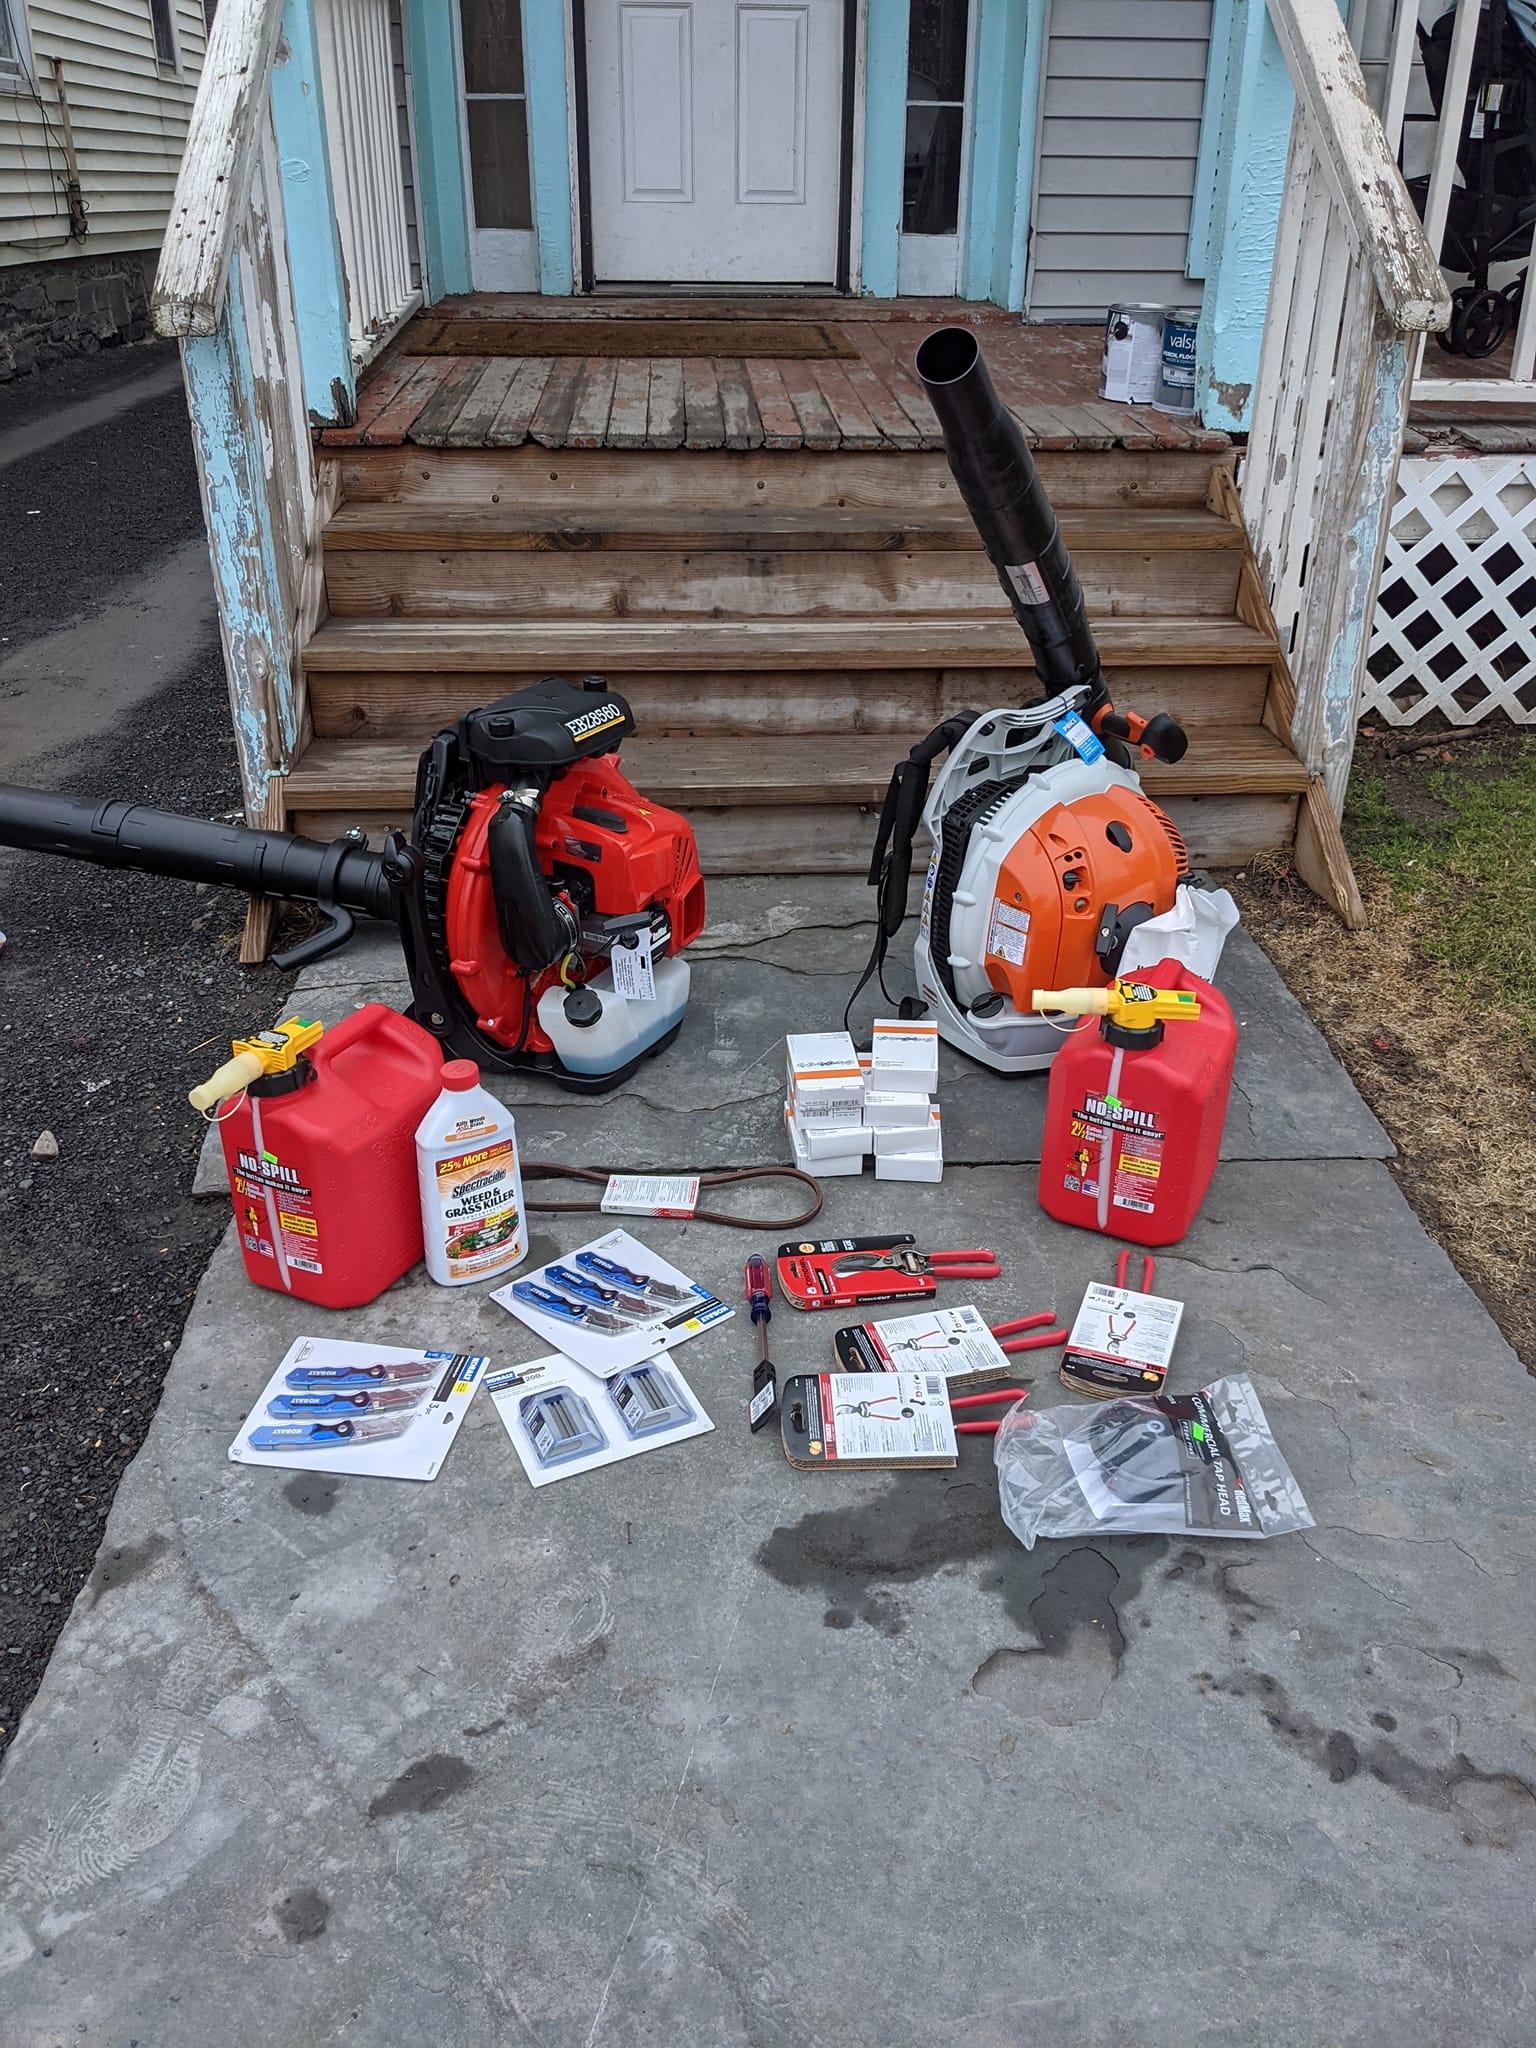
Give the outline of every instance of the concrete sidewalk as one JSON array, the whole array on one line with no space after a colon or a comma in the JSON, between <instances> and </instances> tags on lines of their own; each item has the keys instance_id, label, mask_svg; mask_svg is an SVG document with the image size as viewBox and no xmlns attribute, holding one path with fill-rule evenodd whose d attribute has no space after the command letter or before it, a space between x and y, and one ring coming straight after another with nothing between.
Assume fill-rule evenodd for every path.
<instances>
[{"instance_id":1,"label":"concrete sidewalk","mask_svg":"<svg viewBox=\"0 0 1536 2048\"><path fill-rule=\"evenodd\" d=\"M127 1474L101 1555L0 1779L0 2037L8 2048L248 2048L310 2044L671 2048L1012 2048L1025 2039L1087 2048L1528 2042L1533 1783L1532 1386L1515 1358L1396 1192L1381 1131L1260 955L1234 942L1224 978L1247 1032L1226 1162L1189 1240L1159 1260L1160 1286L1188 1302L1171 1388L1248 1370L1318 1521L1304 1536L1251 1545L1143 1538L1018 1547L999 1519L988 1439L966 1439L956 1473L854 1476L798 1473L742 1420L754 1344L741 1317L681 1354L718 1428L710 1437L535 1494L483 1397L435 1484L420 1488L251 1471L224 1452L274 1361L305 1329L532 1358L541 1347L478 1290L437 1291L418 1272L364 1312L332 1318L248 1288L227 1238L204 1279L149 1444ZM772 1157L779 1034L835 1019L867 940L861 891L721 884L684 1037L620 1096L595 1105L515 1082L525 1152L643 1164ZM828 1182L825 1231L895 1227L999 1250L1005 1277L969 1291L993 1315L1073 1304L1113 1261L1108 1245L1041 1217L1030 1171L1044 1083L1003 1082L951 1061L942 1082L950 1165L939 1188ZM644 1238L733 1300L754 1234L642 1223ZM302 1001L333 1016L398 981L398 958L378 947L313 969ZM781 1308L772 1327L780 1375L829 1363L830 1328ZM540 1219L536 1258L596 1234L593 1218ZM1042 1361L1036 1404L1067 1400Z\"/></svg>"}]
</instances>

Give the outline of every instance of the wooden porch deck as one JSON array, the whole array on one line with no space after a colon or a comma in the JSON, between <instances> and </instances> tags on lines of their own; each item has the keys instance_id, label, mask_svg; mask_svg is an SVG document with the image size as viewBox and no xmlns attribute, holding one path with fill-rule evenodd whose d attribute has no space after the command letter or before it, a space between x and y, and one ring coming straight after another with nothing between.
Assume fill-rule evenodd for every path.
<instances>
[{"instance_id":1,"label":"wooden porch deck","mask_svg":"<svg viewBox=\"0 0 1536 2048\"><path fill-rule=\"evenodd\" d=\"M956 321L978 328L995 382L1033 445L1045 450L1221 451L1229 438L1180 416L1099 400L1100 333L1096 326L1026 326L998 308L954 300L866 302L815 298L556 301L529 295L475 294L437 304L430 321L512 320L533 325L662 323L678 331L678 354L665 356L414 354L426 322L414 319L365 373L355 425L322 432L324 449L413 445L437 449L513 449L529 441L553 449L922 452L943 446L935 418L910 365L917 344L932 326ZM760 326L763 322L810 323L832 330L848 353L833 360L688 355L689 331L707 322Z\"/></svg>"}]
</instances>

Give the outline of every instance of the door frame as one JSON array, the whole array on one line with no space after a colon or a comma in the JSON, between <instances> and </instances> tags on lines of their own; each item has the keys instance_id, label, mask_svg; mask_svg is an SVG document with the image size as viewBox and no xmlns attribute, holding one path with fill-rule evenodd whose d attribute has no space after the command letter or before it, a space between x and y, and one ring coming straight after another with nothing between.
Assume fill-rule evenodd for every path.
<instances>
[{"instance_id":1,"label":"door frame","mask_svg":"<svg viewBox=\"0 0 1536 2048\"><path fill-rule=\"evenodd\" d=\"M511 292L535 292L539 290L540 259L532 148L532 119L525 49L522 103L524 108L532 224L527 230L483 229L476 224L469 128L469 104L463 56L462 0L450 0L453 69L460 113L459 138L470 289ZM476 276L477 256L485 263L505 266L518 272L516 280L482 284Z\"/></svg>"},{"instance_id":2,"label":"door frame","mask_svg":"<svg viewBox=\"0 0 1536 2048\"><path fill-rule=\"evenodd\" d=\"M863 75L859 31L863 10L862 0L842 0L842 64L835 272L832 291L844 297L852 293L852 241L854 218L855 143L859 109L859 88ZM577 256L576 292L593 296L600 288L594 274L589 136L589 100L585 0L569 0L571 36L571 83ZM754 288L663 283L640 287L659 296L722 295L749 297Z\"/></svg>"}]
</instances>

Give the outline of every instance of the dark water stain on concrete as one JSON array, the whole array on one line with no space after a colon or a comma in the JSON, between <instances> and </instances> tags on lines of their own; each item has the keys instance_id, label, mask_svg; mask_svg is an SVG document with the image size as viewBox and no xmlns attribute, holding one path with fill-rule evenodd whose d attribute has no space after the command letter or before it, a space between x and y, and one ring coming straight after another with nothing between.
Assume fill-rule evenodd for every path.
<instances>
[{"instance_id":1,"label":"dark water stain on concrete","mask_svg":"<svg viewBox=\"0 0 1536 2048\"><path fill-rule=\"evenodd\" d=\"M433 1753L409 1766L371 1802L367 1810L370 1821L407 1813L417 1814L430 1812L464 1789L476 1775L473 1768L462 1759L445 1753Z\"/></svg>"},{"instance_id":2,"label":"dark water stain on concrete","mask_svg":"<svg viewBox=\"0 0 1536 2048\"><path fill-rule=\"evenodd\" d=\"M1514 1674L1495 1656L1486 1650L1446 1649L1438 1653L1450 1659L1464 1671L1510 1680Z\"/></svg>"},{"instance_id":3,"label":"dark water stain on concrete","mask_svg":"<svg viewBox=\"0 0 1536 2048\"><path fill-rule=\"evenodd\" d=\"M482 1725L470 1725L463 1728L462 1732L468 1739L483 1739L499 1732L507 1726L506 1715L501 1715Z\"/></svg>"},{"instance_id":4,"label":"dark water stain on concrete","mask_svg":"<svg viewBox=\"0 0 1536 2048\"><path fill-rule=\"evenodd\" d=\"M1331 1729L1291 1703L1281 1682L1263 1671L1241 1668L1220 1678L1208 1673L1194 1674L1202 1693L1258 1701L1266 1725L1278 1741L1341 1787L1363 1773L1415 1806L1449 1816L1467 1845L1511 1849L1536 1825L1536 1787L1518 1774L1485 1771L1460 1752L1444 1763L1425 1763L1385 1737L1360 1744L1345 1730ZM1374 1716L1378 1728L1393 1717Z\"/></svg>"},{"instance_id":5,"label":"dark water stain on concrete","mask_svg":"<svg viewBox=\"0 0 1536 2048\"><path fill-rule=\"evenodd\" d=\"M1397 1716L1385 1711L1378 1711L1371 1714L1371 1720L1376 1727L1388 1733L1395 1732L1398 1726Z\"/></svg>"},{"instance_id":6,"label":"dark water stain on concrete","mask_svg":"<svg viewBox=\"0 0 1536 2048\"><path fill-rule=\"evenodd\" d=\"M995 1649L972 1676L972 1690L997 1699L1015 1713L1063 1727L1096 1720L1125 1653L1126 1642L1113 1596L1122 1578L1115 1564L1092 1545L1077 1545L1063 1554L1056 1552L1028 1614L1038 1641L1036 1647Z\"/></svg>"},{"instance_id":7,"label":"dark water stain on concrete","mask_svg":"<svg viewBox=\"0 0 1536 2048\"><path fill-rule=\"evenodd\" d=\"M94 1568L87 1583L91 1597L89 1604L92 1609L106 1592L131 1583L147 1573L171 1547L169 1538L158 1533L152 1533L138 1542L121 1546L106 1554Z\"/></svg>"},{"instance_id":8,"label":"dark water stain on concrete","mask_svg":"<svg viewBox=\"0 0 1536 2048\"><path fill-rule=\"evenodd\" d=\"M1139 1590L1147 1570L1166 1555L1168 1544L1161 1536L1117 1539L1114 1565L1077 1565L1054 1581L1051 1574L1064 1562L1059 1545L1045 1544L1026 1552L1000 1519L988 1440L966 1439L960 1470L951 1474L908 1473L871 1499L810 1513L776 1530L756 1553L758 1565L787 1589L812 1593L823 1602L825 1625L836 1630L856 1621L889 1635L905 1620L887 1588L980 1565L979 1588L995 1597L1020 1634L1034 1638L1043 1624L1034 1609L1047 1594L1042 1613L1051 1637L1047 1657L1058 1656L1077 1632L1104 1630L1106 1589L1099 1570L1108 1571L1117 1617ZM1116 1619L1117 1657L1125 1645Z\"/></svg>"},{"instance_id":9,"label":"dark water stain on concrete","mask_svg":"<svg viewBox=\"0 0 1536 2048\"><path fill-rule=\"evenodd\" d=\"M343 1482L340 1478L321 1474L297 1473L288 1481L283 1490L285 1499L298 1511L309 1516L323 1516L329 1514L336 1504Z\"/></svg>"},{"instance_id":10,"label":"dark water stain on concrete","mask_svg":"<svg viewBox=\"0 0 1536 2048\"><path fill-rule=\"evenodd\" d=\"M326 1928L330 1909L327 1901L315 1888L305 1887L290 1892L273 1908L275 1921L285 1940L293 1945L301 1945L322 1935Z\"/></svg>"}]
</instances>

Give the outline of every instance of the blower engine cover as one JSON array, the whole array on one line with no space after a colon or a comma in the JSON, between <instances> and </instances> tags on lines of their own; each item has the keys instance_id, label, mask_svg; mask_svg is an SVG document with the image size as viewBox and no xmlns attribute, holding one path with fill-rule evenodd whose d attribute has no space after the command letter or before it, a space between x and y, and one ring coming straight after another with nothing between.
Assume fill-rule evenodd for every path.
<instances>
[{"instance_id":1,"label":"blower engine cover","mask_svg":"<svg viewBox=\"0 0 1536 2048\"><path fill-rule=\"evenodd\" d=\"M1103 983L1115 970L1125 939L1136 924L1170 909L1187 867L1186 848L1169 818L1143 793L1135 772L1104 757L1086 762L1056 727L1076 708L1072 693L1023 711L997 709L977 719L953 750L929 794L923 818L933 842L915 951L917 982L946 1039L1000 1072L1025 1072L1048 1066L1063 1042L1059 1026L1028 1008L1034 989Z\"/></svg>"}]
</instances>

